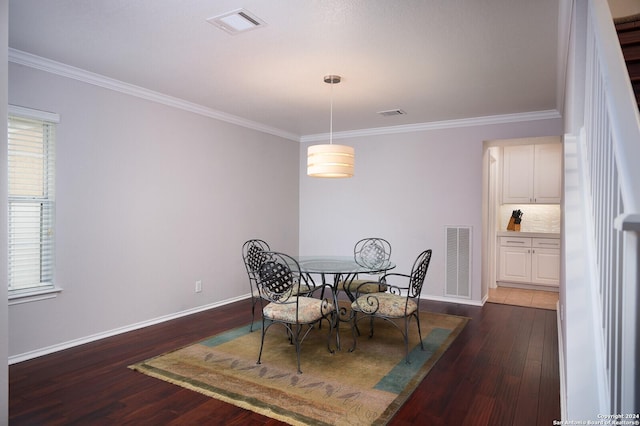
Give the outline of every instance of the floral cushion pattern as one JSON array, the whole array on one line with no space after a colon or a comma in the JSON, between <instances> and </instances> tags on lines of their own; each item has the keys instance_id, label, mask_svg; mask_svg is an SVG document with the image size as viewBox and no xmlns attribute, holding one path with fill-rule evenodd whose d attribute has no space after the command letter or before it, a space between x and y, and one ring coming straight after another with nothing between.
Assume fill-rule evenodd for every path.
<instances>
[{"instance_id":1,"label":"floral cushion pattern","mask_svg":"<svg viewBox=\"0 0 640 426\"><path fill-rule=\"evenodd\" d=\"M354 311L370 314L374 314L386 317L401 318L409 315L417 310L417 305L415 301L410 298L407 302L407 297L388 293L379 293L374 295L368 295L360 296L357 300L353 302L351 306Z\"/></svg>"},{"instance_id":2,"label":"floral cushion pattern","mask_svg":"<svg viewBox=\"0 0 640 426\"><path fill-rule=\"evenodd\" d=\"M298 300L298 323L311 323L317 321L334 310L334 308L332 304L319 299L308 297L300 297ZM269 303L263 310L263 315L270 320L281 321L289 323L296 323L296 305L294 300L292 299L291 303L279 304L281 303Z\"/></svg>"},{"instance_id":3,"label":"floral cushion pattern","mask_svg":"<svg viewBox=\"0 0 640 426\"><path fill-rule=\"evenodd\" d=\"M372 280L354 280L346 286L350 293L355 293L357 289L360 293L372 293L383 292L387 290L387 286L384 284L377 284L370 281ZM345 289L345 284L342 280L338 284L338 289L344 291ZM369 282L369 284L363 284ZM363 285L360 287L358 286Z\"/></svg>"},{"instance_id":4,"label":"floral cushion pattern","mask_svg":"<svg viewBox=\"0 0 640 426\"><path fill-rule=\"evenodd\" d=\"M311 291L311 287L309 285L305 284L296 284L292 290L292 294L294 295L299 294L303 294L308 293Z\"/></svg>"}]
</instances>

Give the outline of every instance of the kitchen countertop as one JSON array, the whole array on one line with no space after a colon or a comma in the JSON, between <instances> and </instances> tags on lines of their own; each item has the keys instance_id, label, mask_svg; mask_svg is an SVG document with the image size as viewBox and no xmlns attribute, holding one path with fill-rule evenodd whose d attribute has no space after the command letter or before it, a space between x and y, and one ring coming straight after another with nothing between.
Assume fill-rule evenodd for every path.
<instances>
[{"instance_id":1,"label":"kitchen countertop","mask_svg":"<svg viewBox=\"0 0 640 426\"><path fill-rule=\"evenodd\" d=\"M559 239L561 234L557 233L533 232L508 231L499 231L497 234L498 237L505 237L503 236L512 237L538 238L555 238Z\"/></svg>"}]
</instances>

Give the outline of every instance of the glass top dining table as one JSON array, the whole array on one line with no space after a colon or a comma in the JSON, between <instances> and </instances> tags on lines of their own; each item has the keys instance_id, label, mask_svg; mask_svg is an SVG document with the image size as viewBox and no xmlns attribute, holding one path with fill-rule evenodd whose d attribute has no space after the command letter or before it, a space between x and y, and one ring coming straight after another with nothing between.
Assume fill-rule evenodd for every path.
<instances>
[{"instance_id":1,"label":"glass top dining table","mask_svg":"<svg viewBox=\"0 0 640 426\"><path fill-rule=\"evenodd\" d=\"M313 282L312 275L321 275L322 285L327 284L332 286L334 294L337 298L338 286L340 281L350 284L359 274L365 274L372 275L381 274L396 267L395 263L388 261L374 265L368 265L363 262L356 262L353 256L299 256L295 258L300 266L300 272L306 275ZM352 302L356 296L349 291L350 286L348 285L341 288ZM327 276L333 276L333 282L327 280ZM377 281L374 277L371 281Z\"/></svg>"},{"instance_id":2,"label":"glass top dining table","mask_svg":"<svg viewBox=\"0 0 640 426\"><path fill-rule=\"evenodd\" d=\"M327 284L332 285L334 302L338 307L338 285L340 281L350 284L359 274L364 274L373 275L383 273L396 267L395 263L388 261L374 265L368 265L356 262L353 256L297 256L295 258L300 267L300 272L304 274L313 282L312 275L321 275L322 285ZM349 321L351 317L351 311L349 311L343 306L338 309L338 321ZM345 285L342 289L351 302L355 299L355 295L349 291L350 285ZM336 340L338 351L340 348L340 338L338 327L336 327ZM327 276L333 276L333 282L327 280ZM373 277L371 281L377 281Z\"/></svg>"},{"instance_id":3,"label":"glass top dining table","mask_svg":"<svg viewBox=\"0 0 640 426\"><path fill-rule=\"evenodd\" d=\"M296 259L300 266L302 272L308 274L352 275L361 274L377 274L392 269L396 266L393 262L387 261L381 264L368 266L362 263L356 262L353 256L298 256Z\"/></svg>"}]
</instances>

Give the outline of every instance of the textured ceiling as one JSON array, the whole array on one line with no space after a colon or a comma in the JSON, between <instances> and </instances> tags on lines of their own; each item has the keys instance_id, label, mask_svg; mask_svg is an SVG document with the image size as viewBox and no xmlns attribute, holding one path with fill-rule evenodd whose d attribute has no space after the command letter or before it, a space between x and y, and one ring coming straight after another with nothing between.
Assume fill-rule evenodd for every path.
<instances>
[{"instance_id":1,"label":"textured ceiling","mask_svg":"<svg viewBox=\"0 0 640 426\"><path fill-rule=\"evenodd\" d=\"M333 128L335 132L557 109L558 19L558 0L243 0L9 0L9 47L168 95L299 136L328 132L331 87L323 82L323 75L340 74L344 81L333 87L334 113ZM233 36L206 22L207 18L243 7L267 23L265 27ZM376 112L396 108L406 111L406 116L382 117Z\"/></svg>"}]
</instances>

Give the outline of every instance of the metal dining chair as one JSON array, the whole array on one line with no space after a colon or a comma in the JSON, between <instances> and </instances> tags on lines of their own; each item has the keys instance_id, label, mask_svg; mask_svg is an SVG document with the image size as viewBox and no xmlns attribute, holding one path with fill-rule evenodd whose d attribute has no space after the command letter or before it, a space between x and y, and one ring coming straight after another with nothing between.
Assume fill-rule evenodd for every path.
<instances>
[{"instance_id":1,"label":"metal dining chair","mask_svg":"<svg viewBox=\"0 0 640 426\"><path fill-rule=\"evenodd\" d=\"M333 354L330 344L332 332L336 318L336 307L331 301L310 296L314 291L332 287L327 284L316 286L312 283L307 283L306 276L300 272L300 266L294 258L283 253L273 252L266 252L267 259L262 263L259 269L257 282L261 297L262 311L262 331L261 344L257 364L261 364L266 332L273 324L282 324L286 328L288 336L296 351L298 373L302 373L300 365L301 344L310 332L325 319L329 322L327 337L327 349ZM302 293L298 289L304 286L308 286L308 293Z\"/></svg>"},{"instance_id":2,"label":"metal dining chair","mask_svg":"<svg viewBox=\"0 0 640 426\"><path fill-rule=\"evenodd\" d=\"M429 249L419 254L414 263L410 274L388 273L381 278L381 282L385 283L387 287L387 292L373 293L362 292L356 288L356 296L351 305L352 313L352 322L353 344L351 351L355 350L356 345L357 323L364 318L370 318L370 332L369 337L373 338L373 318L379 318L392 324L403 334L406 357L406 362L410 364L408 347L409 325L411 318L415 318L417 325L421 349L424 350L420 326L419 311L420 296L433 251ZM398 280L407 281L407 286L394 285L389 282ZM396 320L403 320L403 327L399 326ZM360 287L364 287L368 283L363 283Z\"/></svg>"}]
</instances>

